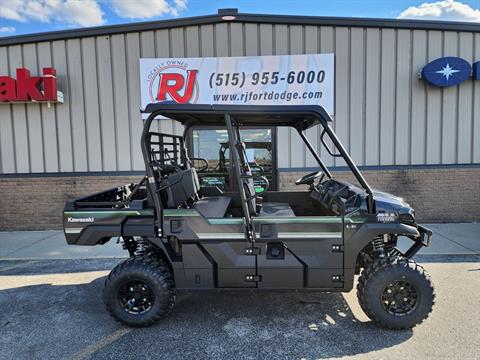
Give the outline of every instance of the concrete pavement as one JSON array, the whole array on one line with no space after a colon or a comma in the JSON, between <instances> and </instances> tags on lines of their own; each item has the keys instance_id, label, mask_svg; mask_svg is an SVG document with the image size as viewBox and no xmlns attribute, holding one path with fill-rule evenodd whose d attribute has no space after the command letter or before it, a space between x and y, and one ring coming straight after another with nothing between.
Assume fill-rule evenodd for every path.
<instances>
[{"instance_id":1,"label":"concrete pavement","mask_svg":"<svg viewBox=\"0 0 480 360\"><path fill-rule=\"evenodd\" d=\"M306 359L310 360L331 358L354 359L478 359L478 345L480 341L480 313L478 309L478 297L480 285L480 264L472 261L471 255L469 261L448 263L434 262L423 264L431 275L436 287L436 304L430 317L413 330L389 331L376 327L364 314L358 304L355 291L348 293L330 293L231 291L224 292L180 293L172 313L156 325L148 328L134 329L121 326L108 315L102 302L102 290L105 277L120 259L54 260L0 261L0 359L156 359Z\"/></svg>"},{"instance_id":2,"label":"concrete pavement","mask_svg":"<svg viewBox=\"0 0 480 360\"><path fill-rule=\"evenodd\" d=\"M26 231L24 232L0 232L0 260L28 260L51 259L79 259L102 258L111 258L126 257L126 253L114 239L102 246L88 247L67 245L62 231ZM449 223L445 224L427 224L426 226L432 229L434 233L431 247L422 249L419 255L480 255L480 223ZM412 243L408 238L400 241L399 247L403 249Z\"/></svg>"}]
</instances>

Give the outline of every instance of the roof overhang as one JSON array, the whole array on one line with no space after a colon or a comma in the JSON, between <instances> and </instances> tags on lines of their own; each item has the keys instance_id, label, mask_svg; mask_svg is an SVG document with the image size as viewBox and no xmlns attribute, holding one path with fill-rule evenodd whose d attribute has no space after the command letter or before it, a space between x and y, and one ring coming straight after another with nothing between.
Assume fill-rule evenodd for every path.
<instances>
[{"instance_id":1,"label":"roof overhang","mask_svg":"<svg viewBox=\"0 0 480 360\"><path fill-rule=\"evenodd\" d=\"M194 126L225 126L225 117L228 113L240 126L254 126L277 127L282 126L293 127L299 130L305 130L321 123L325 125L332 120L323 107L315 105L214 105L192 104L179 104L168 102L170 103L153 103L148 105L143 112L155 117L160 116L177 121L188 128Z\"/></svg>"},{"instance_id":2,"label":"roof overhang","mask_svg":"<svg viewBox=\"0 0 480 360\"><path fill-rule=\"evenodd\" d=\"M72 39L92 36L111 35L125 33L158 30L168 28L226 23L253 23L299 25L334 26L387 28L410 29L465 31L470 32L478 32L480 27L478 23L466 22L434 21L397 19L355 18L282 15L237 13L234 9L220 9L218 14L202 16L124 24L76 29L5 37L0 38L0 46L13 45L36 42Z\"/></svg>"}]
</instances>

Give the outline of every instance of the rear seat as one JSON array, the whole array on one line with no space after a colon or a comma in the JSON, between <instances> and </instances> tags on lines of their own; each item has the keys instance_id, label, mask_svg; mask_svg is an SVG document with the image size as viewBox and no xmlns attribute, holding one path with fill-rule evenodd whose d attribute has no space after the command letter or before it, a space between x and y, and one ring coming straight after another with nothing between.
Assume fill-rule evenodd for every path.
<instances>
[{"instance_id":1,"label":"rear seat","mask_svg":"<svg viewBox=\"0 0 480 360\"><path fill-rule=\"evenodd\" d=\"M231 197L221 196L205 197L198 200L198 192L200 189L200 185L196 171L193 167L173 174L162 180L161 187L164 188L163 193L164 202L167 208L177 208L191 200L195 201L193 208L205 217L210 218L220 218L224 217L231 202Z\"/></svg>"}]
</instances>

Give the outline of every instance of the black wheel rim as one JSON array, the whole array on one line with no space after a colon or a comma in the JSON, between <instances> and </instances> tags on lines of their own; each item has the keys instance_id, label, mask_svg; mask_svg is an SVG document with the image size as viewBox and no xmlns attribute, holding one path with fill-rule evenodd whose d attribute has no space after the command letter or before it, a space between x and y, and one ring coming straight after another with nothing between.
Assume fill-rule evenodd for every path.
<instances>
[{"instance_id":1,"label":"black wheel rim","mask_svg":"<svg viewBox=\"0 0 480 360\"><path fill-rule=\"evenodd\" d=\"M146 283L142 281L136 280L126 282L120 288L118 295L120 304L124 311L130 314L139 315L148 312L152 308L154 301L154 296L152 288Z\"/></svg>"},{"instance_id":2,"label":"black wheel rim","mask_svg":"<svg viewBox=\"0 0 480 360\"><path fill-rule=\"evenodd\" d=\"M412 284L407 281L401 280L390 282L385 288L381 298L383 306L388 313L395 316L404 316L413 312L417 308L419 297L417 289Z\"/></svg>"}]
</instances>

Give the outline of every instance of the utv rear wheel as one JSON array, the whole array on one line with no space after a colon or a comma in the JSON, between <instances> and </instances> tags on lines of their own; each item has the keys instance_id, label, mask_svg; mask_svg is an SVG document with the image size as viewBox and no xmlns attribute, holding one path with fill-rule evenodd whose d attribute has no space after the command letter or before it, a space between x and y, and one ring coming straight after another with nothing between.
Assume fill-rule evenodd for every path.
<instances>
[{"instance_id":1,"label":"utv rear wheel","mask_svg":"<svg viewBox=\"0 0 480 360\"><path fill-rule=\"evenodd\" d=\"M118 321L129 326L140 327L151 325L163 318L173 308L175 299L175 290L172 273L160 258L152 255L146 256L140 254L126 260L115 267L111 272L106 280L103 295L106 307L110 314Z\"/></svg>"},{"instance_id":2,"label":"utv rear wheel","mask_svg":"<svg viewBox=\"0 0 480 360\"><path fill-rule=\"evenodd\" d=\"M435 301L435 292L429 275L422 267L411 260L400 258L395 259L384 259L375 262L362 272L357 287L357 296L360 304L366 315L380 326L391 329L404 329L411 328L419 324L429 316Z\"/></svg>"}]
</instances>

